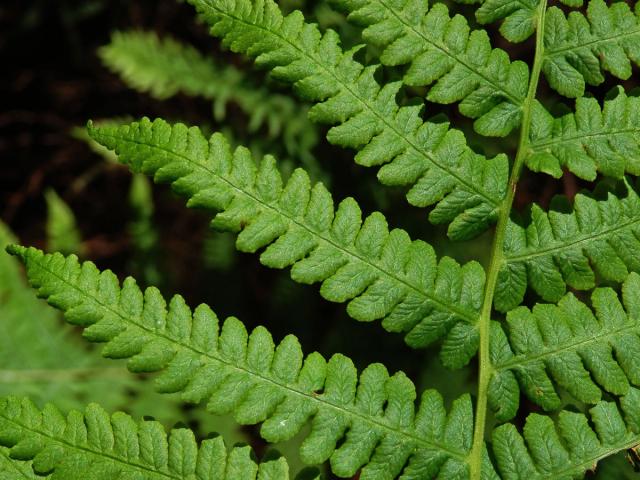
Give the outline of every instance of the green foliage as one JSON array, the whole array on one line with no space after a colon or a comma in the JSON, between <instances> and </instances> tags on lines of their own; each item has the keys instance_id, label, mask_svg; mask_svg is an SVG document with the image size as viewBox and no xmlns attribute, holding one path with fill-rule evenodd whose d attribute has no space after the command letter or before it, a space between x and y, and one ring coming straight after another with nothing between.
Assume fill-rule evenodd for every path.
<instances>
[{"instance_id":1,"label":"green foliage","mask_svg":"<svg viewBox=\"0 0 640 480\"><path fill-rule=\"evenodd\" d=\"M36 480L40 478L34 473L30 462L24 461L18 461L10 457L9 449L0 446L0 480Z\"/></svg>"},{"instance_id":2,"label":"green foliage","mask_svg":"<svg viewBox=\"0 0 640 480\"><path fill-rule=\"evenodd\" d=\"M567 204L566 199L557 198L557 209L546 212L534 204L531 210L531 221L525 228L513 222L509 224L505 238L505 261L500 271L495 301L496 308L504 312L514 308L522 302L528 285L546 301L557 302L566 291L566 286L579 290L589 290L596 285L597 276L609 281L623 282L630 271L640 272L640 264L636 253L640 247L638 236L638 213L640 209L640 198L633 187L626 184L623 193L607 192L606 200L598 200L591 195L577 194L573 202L572 211L566 212Z\"/></svg>"},{"instance_id":3,"label":"green foliage","mask_svg":"<svg viewBox=\"0 0 640 480\"><path fill-rule=\"evenodd\" d=\"M43 303L34 301L31 289L26 285L18 261L5 255L0 255L0 395L28 395L38 402L55 401L59 407L65 410L77 408L89 399L98 400L111 407L123 407L127 401L126 391L135 388L136 382L121 373L121 369L106 363L96 353L85 350L69 329L64 328L57 315ZM16 241L7 228L0 221L0 249Z\"/></svg>"},{"instance_id":4,"label":"green foliage","mask_svg":"<svg viewBox=\"0 0 640 480\"><path fill-rule=\"evenodd\" d=\"M526 96L528 83L528 66L522 61L510 62L508 54L504 50L491 48L488 34L483 30L471 31L467 22L460 14L450 18L447 6L438 2L430 9L427 1L399 0L388 2L377 0L335 0L339 7L349 12L349 20L366 27L362 34L364 41L383 48L380 60L384 66L410 64L403 80L407 85L420 86L434 84L427 96L428 101L447 104L460 101L460 113L475 119L474 127L479 134L490 136L504 136L521 123L521 107Z\"/></svg>"},{"instance_id":5,"label":"green foliage","mask_svg":"<svg viewBox=\"0 0 640 480\"><path fill-rule=\"evenodd\" d=\"M290 155L307 157L318 140L316 131L307 118L308 108L294 101L290 97L274 93L254 81L249 81L246 74L232 65L218 65L194 48L169 37L159 39L154 32L130 31L113 33L110 43L99 50L100 57L105 65L120 76L131 87L142 92L146 92L159 99L166 99L179 93L206 98L214 102L214 118L219 121L225 120L227 106L230 102L238 105L249 118L247 132L256 132L265 126L272 138L281 138Z\"/></svg>"},{"instance_id":6,"label":"green foliage","mask_svg":"<svg viewBox=\"0 0 640 480\"><path fill-rule=\"evenodd\" d=\"M534 31L536 27L536 12L539 2L538 0L488 0L481 1L482 5L476 12L476 19L481 24L488 24L503 19L504 20L500 27L500 33L508 40L515 43L526 40Z\"/></svg>"},{"instance_id":7,"label":"green foliage","mask_svg":"<svg viewBox=\"0 0 640 480\"><path fill-rule=\"evenodd\" d=\"M316 25L305 23L300 12L295 11L284 18L276 4L268 0L252 3L248 0L233 2L220 2L209 0L192 0L205 20L212 25L212 32L234 51L247 53L255 57L258 64L272 69L276 79L292 83L300 97L318 103L310 110L310 118L315 121L335 125L328 132L327 140L337 145L359 149L354 161L365 166L383 166L378 173L379 180L386 185L411 185L407 198L412 205L423 207L438 204L429 215L430 222L437 224L450 224L448 232L452 239L468 239L485 230L496 218L496 207L506 193L508 161L504 154L490 160L470 150L461 131L449 129L446 123L423 122L420 117L422 104L399 106L395 99L402 82L391 82L382 87L374 79L375 66L364 66L352 58L358 48L346 52L341 49L337 35L331 29L321 35Z\"/></svg>"},{"instance_id":8,"label":"green foliage","mask_svg":"<svg viewBox=\"0 0 640 480\"><path fill-rule=\"evenodd\" d=\"M543 71L550 86L563 95L572 98L582 97L585 92L585 85L600 85L604 80L603 70L620 79L628 79L632 72L632 62L640 65L640 25L637 16L625 2L615 2L608 7L604 0L589 0L586 16L579 12L571 12L567 17L558 7L550 7L547 13L544 38L546 50Z\"/></svg>"},{"instance_id":9,"label":"green foliage","mask_svg":"<svg viewBox=\"0 0 640 480\"><path fill-rule=\"evenodd\" d=\"M198 128L188 128L180 123L172 126L161 120L144 120L119 127L88 127L92 138L117 152L120 160L135 171L153 175L156 181L171 182L175 191L189 199L187 205L220 212L213 218L212 227L239 233L236 245L240 251L253 252L265 247L259 258L264 265L274 268L292 267L291 277L299 283L322 283L320 292L326 299L336 302L350 301L347 310L352 317L361 321L383 320L383 326L390 331L408 332L405 340L413 347L422 347L446 335L442 353L443 362L452 367L465 365L476 352L478 338L475 326L482 298L484 272L478 263L470 262L462 267L451 258L445 257L438 261L431 246L421 241L412 241L404 230L396 229L389 231L385 217L377 211L362 220L361 209L352 197L343 200L336 210L331 195L321 182L311 187L308 175L298 168L284 185L273 157L266 156L258 167L246 149L240 148L232 151L224 137L216 133L207 141Z\"/></svg>"},{"instance_id":10,"label":"green foliage","mask_svg":"<svg viewBox=\"0 0 640 480\"><path fill-rule=\"evenodd\" d=\"M260 425L260 435L271 444L301 438L300 455L305 464L328 462L335 476L365 480L464 480L579 479L609 456L598 478L623 478L620 452L636 457L640 440L640 201L634 176L640 175L638 100L619 86L601 102L586 88L604 83L604 71L626 81L640 58L638 17L625 2L589 1L584 11L563 12L582 5L581 0L564 0L564 10L540 0L485 0L474 13L480 25L504 19L499 31L509 42L523 41L535 32L535 40L513 49L446 7L421 0L332 0L362 31L346 28L342 16L330 21L347 35L307 22L299 10L284 15L273 0L189 0L225 47L249 56L311 103L310 120L329 125L328 142L356 150L355 162L376 167L382 184L406 187L409 204L429 208L430 223L446 226L450 240L470 240L496 224L487 266L471 261L462 265L399 228L390 228L384 214L375 212L364 218L358 202L349 196L336 206L328 189L300 168L285 176L271 154L257 161L246 147L233 148L220 132L206 138L199 128L147 119L127 124L88 125L89 135L137 174L148 174L212 216L211 226L227 235L237 234L236 249L258 254L263 266L290 270L293 281L319 285L324 299L347 304L348 315L364 323L379 320L387 331L402 332L411 348L438 344L441 367L429 349L420 376L431 388L419 395L408 376L375 362L358 372L352 360L336 352L327 360L317 352L305 356L297 338L290 334L277 344L265 327L248 328L233 316L222 322L204 303L192 310L178 294L166 302L155 286L142 291L130 276L121 283L112 271L99 271L93 263L15 245L7 250L22 260L37 294L62 311L67 322L80 326L87 340L104 344L103 356L123 360L134 374L156 373L155 389L194 404L205 403L209 413L232 415L240 425ZM285 460L268 455L261 467L251 459L248 447L236 447L226 456L221 439L205 440L198 449L194 433L177 428L168 437L155 422L136 424L123 413L110 417L95 404L65 419L50 406L39 412L29 401L11 398L0 401L0 464L11 478L31 478L31 471L57 478L155 478L205 478L198 468L246 468L251 471L227 470L226 478L287 478ZM275 105L282 96L248 83L240 71L216 66L193 48L146 33L116 34L102 57L133 86L163 98L181 92L239 105L251 118L250 132L273 122L283 132L307 109L280 109ZM567 171L597 186L576 195L569 177L564 195L553 198L548 208L515 197L524 166L560 179ZM474 120L476 134L509 138L486 150L512 152L489 158L471 148L461 130L451 128L443 112L427 121L432 109L430 103L459 103L460 113ZM148 184L137 178L132 191L142 246L147 245L153 207ZM558 102L558 94L575 99L575 111L556 118L545 108ZM8 349L24 343L20 323L5 322L12 331ZM456 247L469 259L490 237ZM268 290L285 305L291 297L284 294L280 276ZM472 399L461 380L477 372L477 395ZM556 92L537 93L541 74ZM441 369L466 367L474 358L478 362L449 377ZM365 44L342 49L341 40L351 46L358 31ZM392 220L412 228L403 212ZM460 126L476 139L468 121ZM9 354L7 364L25 352Z\"/></svg>"},{"instance_id":11,"label":"green foliage","mask_svg":"<svg viewBox=\"0 0 640 480\"><path fill-rule=\"evenodd\" d=\"M311 430L301 447L302 459L311 464L330 459L334 471L342 476L352 476L362 467L361 479L380 478L384 471L397 476L408 462L405 472L406 479L428 479L465 471L464 459L471 445L472 415L470 398L466 396L454 401L448 416L437 391L427 391L422 396L419 407L414 413L416 394L414 384L401 372L390 376L381 364L372 364L359 377L351 360L337 353L327 361L318 352L304 357L297 339L290 335L276 346L265 327L258 327L249 334L241 322L231 316L220 326L216 315L204 304L192 311L180 296L173 297L167 305L157 289L149 288L143 293L132 278L127 278L121 286L111 271L99 272L91 262L80 264L75 256L47 255L36 249L13 246L8 251L24 260L30 281L39 295L64 312L67 321L84 327L84 337L91 341L106 342L102 355L112 358L128 358L128 368L135 372L163 371L155 382L158 390L166 393L181 392L184 400L192 402L207 401L207 410L216 413L233 413L240 424L262 423L261 435L270 442L285 440L294 435L311 419Z\"/></svg>"},{"instance_id":12,"label":"green foliage","mask_svg":"<svg viewBox=\"0 0 640 480\"><path fill-rule=\"evenodd\" d=\"M47 243L50 250L57 251L68 254L71 253L80 253L82 249L82 244L81 235L76 224L75 216L70 208L58 195L54 190L50 189L45 192L45 198L47 206L47 222L46 227L47 239Z\"/></svg>"},{"instance_id":13,"label":"green foliage","mask_svg":"<svg viewBox=\"0 0 640 480\"><path fill-rule=\"evenodd\" d=\"M605 101L602 109L595 98L583 97L576 99L575 113L570 113L558 118L553 118L539 103L535 104L532 112L531 141L532 152L526 159L526 163L530 170L546 172L558 179L563 175L562 168L566 168L581 178L591 181L595 180L598 172L616 178L621 178L627 173L635 175L640 174L640 142L638 134L640 115L640 99L636 97L628 97L621 86L610 94L616 93L615 97Z\"/></svg>"},{"instance_id":14,"label":"green foliage","mask_svg":"<svg viewBox=\"0 0 640 480\"><path fill-rule=\"evenodd\" d=\"M561 411L555 421L548 417L534 413L528 416L521 436L513 424L507 424L497 427L493 434L494 451L501 476L504 480L536 479L561 479L582 478L585 472L594 468L598 460L620 450L624 450L638 444L640 440L638 435L640 404L640 391L633 389L620 401L620 408L613 402L600 402L589 410L589 418L583 414L569 411Z\"/></svg>"},{"instance_id":15,"label":"green foliage","mask_svg":"<svg viewBox=\"0 0 640 480\"><path fill-rule=\"evenodd\" d=\"M633 273L624 281L622 288L623 307L614 291L609 288L594 289L590 300L596 314L569 292L557 305L538 304L531 310L526 307L519 307L507 313L508 343L503 332L494 331L492 336L493 376L489 385L489 399L499 418L507 421L517 412L519 395L516 380L528 398L549 411L556 410L563 405L554 385L559 386L582 403L593 404L602 400L602 390L618 397L628 394L632 385L640 385L640 297L640 275Z\"/></svg>"},{"instance_id":16,"label":"green foliage","mask_svg":"<svg viewBox=\"0 0 640 480\"><path fill-rule=\"evenodd\" d=\"M221 437L209 438L198 445L192 431L185 428L175 428L167 435L159 422L144 420L136 423L128 414L117 412L110 416L104 409L96 404L90 404L83 413L73 409L66 417L50 403L40 410L28 399L15 397L0 398L0 443L10 448L9 457L22 461L32 460L32 469L36 474L49 476L52 480L119 479L226 479L285 480L289 479L287 463L283 458L271 455L258 464L249 446L236 446L228 452ZM32 478L27 470L27 478ZM19 468L20 464L11 463Z\"/></svg>"}]
</instances>

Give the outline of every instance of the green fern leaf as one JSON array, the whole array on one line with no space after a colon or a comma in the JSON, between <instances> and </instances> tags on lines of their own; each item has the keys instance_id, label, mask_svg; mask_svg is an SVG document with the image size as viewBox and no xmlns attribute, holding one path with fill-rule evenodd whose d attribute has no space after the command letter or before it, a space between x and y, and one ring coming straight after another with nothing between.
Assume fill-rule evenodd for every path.
<instances>
[{"instance_id":1,"label":"green fern leaf","mask_svg":"<svg viewBox=\"0 0 640 480\"><path fill-rule=\"evenodd\" d=\"M518 410L518 382L528 398L549 411L559 409L563 405L555 387L560 386L580 402L594 404L602 400L602 390L618 397L628 394L631 385L640 386L640 276L632 272L622 286L622 304L611 288L600 288L593 291L591 301L595 314L572 294L568 294L556 305L538 304L531 310L521 306L507 314L509 345L503 333L494 330L491 337L493 374L489 387L489 399L501 420L509 419Z\"/></svg>"},{"instance_id":2,"label":"green fern leaf","mask_svg":"<svg viewBox=\"0 0 640 480\"><path fill-rule=\"evenodd\" d=\"M301 13L296 11L284 17L273 0L191 0L206 21L212 25L212 33L223 38L223 42L233 50L255 56L258 64L271 68L278 79L292 83L303 98L318 102L310 111L312 120L334 125L329 131L328 138L333 144L358 149L355 161L364 166L385 165L379 170L378 179L386 185L412 185L406 197L412 205L423 207L438 204L428 218L435 224L451 223L448 232L452 239L468 239L485 230L496 218L497 206L506 193L508 162L504 154L490 160L473 152L467 145L463 133L448 129L448 124L423 122L420 116L422 105L398 106L395 99L402 82L393 82L381 87L374 78L376 66L364 66L352 59L358 48L345 52L341 49L337 35L331 29L321 35L316 25L305 23Z\"/></svg>"},{"instance_id":3,"label":"green fern leaf","mask_svg":"<svg viewBox=\"0 0 640 480\"><path fill-rule=\"evenodd\" d=\"M564 295L567 285L578 290L589 290L595 286L596 272L602 279L618 282L624 281L630 271L640 272L640 260L637 255L640 248L638 237L640 233L640 199L633 187L627 185L625 196L617 196L609 191L606 200L597 201L591 196L583 194L576 195L572 211L568 213L553 210L545 212L535 204L531 209L531 223L525 228L510 221L505 239L505 259L500 271L495 300L495 308L505 312L520 305L529 284L545 301L556 302ZM567 208L563 205L558 205L563 211Z\"/></svg>"},{"instance_id":4,"label":"green fern leaf","mask_svg":"<svg viewBox=\"0 0 640 480\"><path fill-rule=\"evenodd\" d=\"M554 422L550 417L537 414L530 414L523 429L523 437L513 424L507 424L497 427L493 433L493 450L502 480L520 480L524 479L539 480L566 480L582 478L587 471L594 469L599 460L620 451L636 446L640 441L640 391L632 388L627 395L620 400L620 408L613 402L600 402L589 410L589 417L579 412L561 411Z\"/></svg>"},{"instance_id":5,"label":"green fern leaf","mask_svg":"<svg viewBox=\"0 0 640 480\"><path fill-rule=\"evenodd\" d=\"M594 181L598 172L616 178L622 178L625 173L640 175L640 98L626 96L622 87L617 87L615 98L605 101L602 110L595 98L580 97L576 101L576 112L555 119L536 101L532 114L531 137L531 152L526 158L526 163L530 170L545 172L557 178L562 177L562 167L566 168L582 179Z\"/></svg>"},{"instance_id":6,"label":"green fern leaf","mask_svg":"<svg viewBox=\"0 0 640 480\"><path fill-rule=\"evenodd\" d=\"M266 247L260 256L261 263L272 268L292 267L291 275L294 280L303 283L323 282L320 291L324 298L336 302L349 302L347 312L358 321L382 320L383 327L389 331L407 332L406 342L413 347L422 347L446 336L442 352L443 361L450 367L459 367L467 363L477 350L477 331L475 327L481 304L485 277L483 268L475 261L462 266L447 256L437 262L433 247L421 241L411 241L407 233L399 229L389 230L384 216L377 211L361 222L361 209L352 198L345 199L335 211L332 196L320 182L312 187L306 173L298 168L284 185L272 156L266 156L258 168L246 149L238 148L233 153L223 136L215 133L208 142L199 129L178 124L171 126L162 120L138 122L119 127L89 128L91 136L100 143L117 151L120 160L136 171L155 176L156 181L171 182L175 191L189 199L187 205L220 212L214 218L211 225L219 229L239 232L236 245L241 251L250 252Z\"/></svg>"},{"instance_id":7,"label":"green fern leaf","mask_svg":"<svg viewBox=\"0 0 640 480\"><path fill-rule=\"evenodd\" d=\"M579 12L573 11L567 16L557 7L549 8L546 15L545 32L545 58L542 68L549 85L563 95L572 98L582 97L585 90L585 84L599 85L604 81L603 70L620 79L627 79L632 75L632 63L640 64L640 26L638 18L625 2L615 2L609 6L602 0L589 0L586 16Z\"/></svg>"},{"instance_id":8,"label":"green fern leaf","mask_svg":"<svg viewBox=\"0 0 640 480\"><path fill-rule=\"evenodd\" d=\"M161 424L155 421L142 421L137 423L127 414L120 412L110 415L98 404L89 404L84 413L74 410L66 417L50 403L40 410L27 398L7 397L0 399L0 443L10 448L10 457L17 460L32 460L33 470L40 475L50 475L51 480L62 480L163 479L203 480L208 479L285 480L289 478L288 466L283 457L266 458L261 464L256 461L249 446L236 446L228 452L221 437L209 438L198 445L192 431L185 428L173 429L168 436Z\"/></svg>"},{"instance_id":9,"label":"green fern leaf","mask_svg":"<svg viewBox=\"0 0 640 480\"><path fill-rule=\"evenodd\" d=\"M428 101L447 104L460 101L460 113L475 119L474 127L479 134L490 136L505 136L521 122L521 108L527 93L529 74L527 65L522 60L511 63L508 55L504 50L491 48L488 34L483 30L471 31L467 22L460 14L450 18L447 6L437 2L430 10L427 0L397 0L389 2L378 0L342 0L333 2L340 8L349 12L349 20L364 26L363 37L367 42L383 48L380 60L384 66L410 64L403 81L408 85L419 86L434 84L427 96Z\"/></svg>"},{"instance_id":10,"label":"green fern leaf","mask_svg":"<svg viewBox=\"0 0 640 480\"><path fill-rule=\"evenodd\" d=\"M24 260L30 281L40 296L65 312L66 319L85 328L83 336L92 341L107 342L102 354L111 358L129 358L128 366L131 371L162 371L155 384L161 392L181 392L184 399L191 402L208 401L207 408L214 413L232 412L240 424L262 423L261 434L267 441L276 442L292 437L311 419L311 430L301 447L301 456L306 463L317 464L330 458L333 471L340 476L353 476L361 468L361 480L396 478L402 471L405 479L465 478L468 473L466 458L471 447L473 418L470 396L466 395L454 401L448 416L437 391L427 391L422 396L419 408L415 409L416 392L413 383L401 372L390 376L381 364L370 365L359 376L351 360L337 353L327 361L317 352L304 358L297 338L288 335L277 347L266 329L258 327L249 335L241 322L231 317L220 326L216 315L205 305L200 305L193 313L180 296L174 296L167 306L157 289L149 288L143 294L130 277L121 286L112 271L99 272L91 262L80 264L75 256L46 255L37 249L13 246L8 250Z\"/></svg>"}]
</instances>

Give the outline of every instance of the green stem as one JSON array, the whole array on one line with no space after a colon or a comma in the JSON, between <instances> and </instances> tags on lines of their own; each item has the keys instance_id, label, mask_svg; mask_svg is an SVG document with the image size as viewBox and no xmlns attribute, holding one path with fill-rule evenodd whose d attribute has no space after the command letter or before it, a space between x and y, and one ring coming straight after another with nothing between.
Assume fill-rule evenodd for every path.
<instances>
[{"instance_id":1,"label":"green stem","mask_svg":"<svg viewBox=\"0 0 640 480\"><path fill-rule=\"evenodd\" d=\"M524 161L529 152L530 144L530 138L529 134L531 121L532 107L536 94L544 56L544 21L546 10L547 0L541 0L538 6L535 54L527 96L523 105L523 113L518 148L510 176L507 194L499 207L499 215L494 236L489 269L482 308L478 326L480 335L479 356L479 369L478 390L473 441L472 449L469 455L470 473L471 480L481 480L481 474L487 411L487 398L489 382L493 369L490 358L489 345L490 327L493 299L500 269L505 260L503 247L505 234Z\"/></svg>"}]
</instances>

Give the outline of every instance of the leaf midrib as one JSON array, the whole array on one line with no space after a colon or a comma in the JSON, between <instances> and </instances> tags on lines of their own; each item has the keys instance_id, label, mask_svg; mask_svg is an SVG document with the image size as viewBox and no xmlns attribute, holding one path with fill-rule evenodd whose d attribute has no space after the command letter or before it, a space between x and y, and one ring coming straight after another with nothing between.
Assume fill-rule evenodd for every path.
<instances>
[{"instance_id":1,"label":"leaf midrib","mask_svg":"<svg viewBox=\"0 0 640 480\"><path fill-rule=\"evenodd\" d=\"M563 54L566 52L583 48L587 48L591 49L593 46L604 43L617 41L634 35L640 34L640 26L636 24L636 29L618 34L612 35L605 38L597 38L591 41L579 44L571 44L564 47L554 49L550 48L545 48L545 58L552 58Z\"/></svg>"},{"instance_id":2,"label":"leaf midrib","mask_svg":"<svg viewBox=\"0 0 640 480\"><path fill-rule=\"evenodd\" d=\"M632 218L620 225L613 226L613 227L593 234L587 235L582 238L556 245L535 250L531 250L527 248L531 253L523 253L515 255L510 255L507 251L505 258L506 263L515 263L526 262L537 257L549 255L558 252L574 248L583 244L598 241L604 237L613 236L618 232L632 227L640 222L640 215L636 218Z\"/></svg>"}]
</instances>

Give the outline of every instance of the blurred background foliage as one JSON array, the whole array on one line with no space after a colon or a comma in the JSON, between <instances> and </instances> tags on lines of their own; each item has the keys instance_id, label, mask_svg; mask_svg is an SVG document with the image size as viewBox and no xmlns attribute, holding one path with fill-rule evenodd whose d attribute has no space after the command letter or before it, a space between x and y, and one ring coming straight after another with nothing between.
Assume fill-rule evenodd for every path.
<instances>
[{"instance_id":1,"label":"blurred background foliage","mask_svg":"<svg viewBox=\"0 0 640 480\"><path fill-rule=\"evenodd\" d=\"M357 323L348 318L342 305L328 303L317 294L317 287L292 283L288 272L261 268L257 256L235 252L233 236L210 231L206 216L184 208L167 187L152 186L146 177L133 176L108 153L90 142L82 127L88 119L103 121L149 116L201 126L205 132L220 131L259 154L274 153L284 173L302 165L313 178L329 185L337 201L349 195L357 198L367 213L380 209L397 226L407 229L414 238L429 239L439 252L463 261L475 258L485 264L491 233L469 243L446 243L444 231L428 224L425 211L407 206L401 189L380 188L373 172L354 165L351 152L332 147L323 139L326 132L306 119L307 106L248 62L223 50L196 18L191 7L175 0L57 0L5 0L0 7L0 55L3 65L0 86L0 247L16 239L21 243L76 254L114 272L122 278L133 274L142 285L157 285L167 295L181 292L192 306L206 301L222 316L236 315L250 326L265 324L278 339L290 332L298 336L306 352L348 353L360 368L381 361L392 371L403 369L421 388L437 388L449 402L463 392L475 392L475 366L452 372L443 369L434 350L412 351L404 346L401 337L388 334L374 324ZM66 411L96 400L109 410L121 409L138 417L151 415L168 426L186 422L202 435L214 430L224 435L228 443L249 442L262 454L265 446L253 428L239 428L231 418L213 417L174 398L159 400L151 388L152 379L129 374L93 351L25 286L22 273L14 260L0 252L0 394L28 394L40 405L50 400ZM346 44L357 44L359 32L323 2L281 0L282 10L300 9L323 28L337 28ZM529 173L517 198L518 205L526 206L534 195L545 203L556 193L575 194L580 185L570 175L562 182ZM469 121L459 116L455 107L428 105L429 116L444 113L461 126L476 149L494 155L496 142L479 139L471 130ZM596 478L614 478L627 461L622 454L604 463ZM301 468L296 449L301 437L278 446L296 471ZM379 73L393 78L399 74L391 69ZM406 100L423 92L406 91Z\"/></svg>"}]
</instances>

